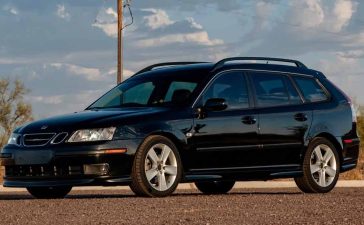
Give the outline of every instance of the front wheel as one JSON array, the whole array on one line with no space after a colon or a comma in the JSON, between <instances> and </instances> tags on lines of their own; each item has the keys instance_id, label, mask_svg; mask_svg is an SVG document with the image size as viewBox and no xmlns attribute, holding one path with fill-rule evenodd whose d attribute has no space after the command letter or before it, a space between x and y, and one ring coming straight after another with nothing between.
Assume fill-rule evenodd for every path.
<instances>
[{"instance_id":1,"label":"front wheel","mask_svg":"<svg viewBox=\"0 0 364 225\"><path fill-rule=\"evenodd\" d=\"M135 194L139 196L162 197L169 195L174 192L181 178L182 172L182 165L178 150L172 141L163 136L154 135L147 138L139 148L136 153L132 171L132 180L130 187Z\"/></svg>"},{"instance_id":2,"label":"front wheel","mask_svg":"<svg viewBox=\"0 0 364 225\"><path fill-rule=\"evenodd\" d=\"M340 161L339 156L335 147L331 142L324 138L316 138L310 143L308 148L305 154L303 165L303 176L294 179L297 185L303 192L308 193L325 193L331 191L335 186L337 182L339 176L340 168Z\"/></svg>"},{"instance_id":3,"label":"front wheel","mask_svg":"<svg viewBox=\"0 0 364 225\"><path fill-rule=\"evenodd\" d=\"M201 182L195 182L196 187L202 192L205 194L224 194L230 191L233 187L235 183L235 181L205 181Z\"/></svg>"},{"instance_id":4,"label":"front wheel","mask_svg":"<svg viewBox=\"0 0 364 225\"><path fill-rule=\"evenodd\" d=\"M27 189L30 194L36 198L43 199L54 199L63 198L71 191L72 187L66 186L68 187L28 187Z\"/></svg>"}]
</instances>

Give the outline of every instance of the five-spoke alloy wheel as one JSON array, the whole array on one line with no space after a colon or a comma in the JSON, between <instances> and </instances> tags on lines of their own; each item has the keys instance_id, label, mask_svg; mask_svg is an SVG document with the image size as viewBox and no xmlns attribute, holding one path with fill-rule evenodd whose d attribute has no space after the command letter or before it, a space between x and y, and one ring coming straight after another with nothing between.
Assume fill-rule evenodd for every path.
<instances>
[{"instance_id":1,"label":"five-spoke alloy wheel","mask_svg":"<svg viewBox=\"0 0 364 225\"><path fill-rule=\"evenodd\" d=\"M165 191L169 189L174 183L176 179L177 175L177 163L176 156L168 145L160 143L151 147L148 152L145 159L145 173L148 181L151 186L155 189L159 191Z\"/></svg>"},{"instance_id":2,"label":"five-spoke alloy wheel","mask_svg":"<svg viewBox=\"0 0 364 225\"><path fill-rule=\"evenodd\" d=\"M311 155L310 166L310 171L314 180L318 185L322 187L326 187L330 185L334 180L336 175L337 165L336 160L334 156L333 150L328 146L324 144L322 144L315 147L315 148Z\"/></svg>"},{"instance_id":3,"label":"five-spoke alloy wheel","mask_svg":"<svg viewBox=\"0 0 364 225\"><path fill-rule=\"evenodd\" d=\"M179 154L176 147L172 141L165 137L156 135L148 137L139 148L135 156L132 173L132 182L130 186L134 193L140 196L162 197L173 193L177 186L181 177L182 171L182 165Z\"/></svg>"},{"instance_id":4,"label":"five-spoke alloy wheel","mask_svg":"<svg viewBox=\"0 0 364 225\"><path fill-rule=\"evenodd\" d=\"M339 156L335 147L331 142L324 138L318 137L320 138L316 138L310 143L305 155L303 165L303 176L294 179L298 187L303 191L307 193L325 193L331 191L335 186L337 182L339 174L340 164Z\"/></svg>"}]
</instances>

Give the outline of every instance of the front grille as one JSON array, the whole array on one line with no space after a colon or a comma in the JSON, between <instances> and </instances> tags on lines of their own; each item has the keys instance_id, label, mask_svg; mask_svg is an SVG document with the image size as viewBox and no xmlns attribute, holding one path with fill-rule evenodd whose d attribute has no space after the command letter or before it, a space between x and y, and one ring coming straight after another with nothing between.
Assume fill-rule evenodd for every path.
<instances>
[{"instance_id":1,"label":"front grille","mask_svg":"<svg viewBox=\"0 0 364 225\"><path fill-rule=\"evenodd\" d=\"M73 176L82 175L84 174L83 170L83 166L79 165L66 166L44 165L24 165L22 166L6 166L6 176L9 177L62 177Z\"/></svg>"},{"instance_id":2,"label":"front grille","mask_svg":"<svg viewBox=\"0 0 364 225\"><path fill-rule=\"evenodd\" d=\"M43 146L48 144L51 139L55 136L55 133L40 133L36 134L25 134L23 137L23 145L26 146Z\"/></svg>"}]
</instances>

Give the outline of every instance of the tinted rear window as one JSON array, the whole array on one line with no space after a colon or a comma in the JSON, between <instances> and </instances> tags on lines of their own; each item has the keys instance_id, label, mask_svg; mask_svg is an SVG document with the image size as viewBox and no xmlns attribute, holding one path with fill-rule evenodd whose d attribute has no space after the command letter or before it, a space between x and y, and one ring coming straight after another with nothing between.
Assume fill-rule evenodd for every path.
<instances>
[{"instance_id":1,"label":"tinted rear window","mask_svg":"<svg viewBox=\"0 0 364 225\"><path fill-rule=\"evenodd\" d=\"M254 84L257 103L258 107L262 107L277 106L290 104L289 97L285 83L285 76L265 73L257 73L252 75L252 79Z\"/></svg>"}]
</instances>

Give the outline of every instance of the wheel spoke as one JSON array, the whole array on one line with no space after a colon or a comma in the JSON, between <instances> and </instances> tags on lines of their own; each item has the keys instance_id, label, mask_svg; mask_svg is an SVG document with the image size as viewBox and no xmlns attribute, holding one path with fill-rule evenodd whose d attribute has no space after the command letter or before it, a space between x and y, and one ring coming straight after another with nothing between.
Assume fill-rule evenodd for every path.
<instances>
[{"instance_id":1,"label":"wheel spoke","mask_svg":"<svg viewBox=\"0 0 364 225\"><path fill-rule=\"evenodd\" d=\"M165 191L167 189L167 185L165 177L165 175L161 173L158 173L158 182L159 190L161 191Z\"/></svg>"},{"instance_id":2,"label":"wheel spoke","mask_svg":"<svg viewBox=\"0 0 364 225\"><path fill-rule=\"evenodd\" d=\"M333 154L331 150L327 150L324 156L323 157L323 161L324 159L325 163L328 163L333 156Z\"/></svg>"},{"instance_id":3,"label":"wheel spoke","mask_svg":"<svg viewBox=\"0 0 364 225\"><path fill-rule=\"evenodd\" d=\"M335 177L336 173L336 170L331 167L328 166L326 169L326 174L330 176L331 177Z\"/></svg>"},{"instance_id":4,"label":"wheel spoke","mask_svg":"<svg viewBox=\"0 0 364 225\"><path fill-rule=\"evenodd\" d=\"M327 186L326 185L326 179L325 172L321 170L319 172L319 185L323 187Z\"/></svg>"},{"instance_id":5,"label":"wheel spoke","mask_svg":"<svg viewBox=\"0 0 364 225\"><path fill-rule=\"evenodd\" d=\"M176 183L177 176L179 171L177 165L179 163L171 147L163 143L156 143L148 150L147 155L145 159L145 176L151 188L155 189L157 191L164 192L168 190L172 185Z\"/></svg>"},{"instance_id":6,"label":"wheel spoke","mask_svg":"<svg viewBox=\"0 0 364 225\"><path fill-rule=\"evenodd\" d=\"M166 166L165 169L165 173L171 175L177 175L177 167L175 166Z\"/></svg>"},{"instance_id":7,"label":"wheel spoke","mask_svg":"<svg viewBox=\"0 0 364 225\"><path fill-rule=\"evenodd\" d=\"M312 164L314 165L310 165L311 174L315 173L321 169L319 165L317 164Z\"/></svg>"},{"instance_id":8,"label":"wheel spoke","mask_svg":"<svg viewBox=\"0 0 364 225\"><path fill-rule=\"evenodd\" d=\"M162 162L165 163L167 160L171 151L169 147L166 145L164 145L162 150L161 157Z\"/></svg>"},{"instance_id":9,"label":"wheel spoke","mask_svg":"<svg viewBox=\"0 0 364 225\"><path fill-rule=\"evenodd\" d=\"M317 160L321 160L320 161L323 159L320 146L317 146L314 150L314 152L317 158Z\"/></svg>"},{"instance_id":10,"label":"wheel spoke","mask_svg":"<svg viewBox=\"0 0 364 225\"><path fill-rule=\"evenodd\" d=\"M153 165L158 163L159 159L159 158L156 153L154 149L150 149L148 153L148 157L149 157L153 164Z\"/></svg>"},{"instance_id":11,"label":"wheel spoke","mask_svg":"<svg viewBox=\"0 0 364 225\"><path fill-rule=\"evenodd\" d=\"M149 169L151 170L146 171L146 176L149 182L150 181L158 174L158 171L154 169Z\"/></svg>"}]
</instances>

